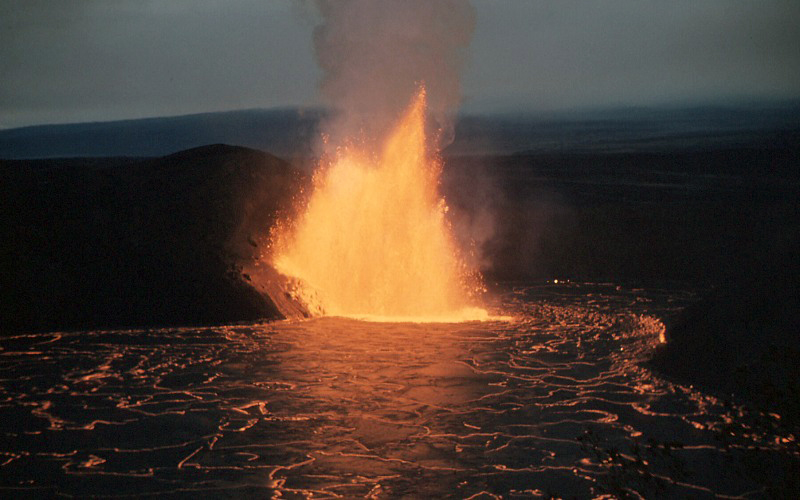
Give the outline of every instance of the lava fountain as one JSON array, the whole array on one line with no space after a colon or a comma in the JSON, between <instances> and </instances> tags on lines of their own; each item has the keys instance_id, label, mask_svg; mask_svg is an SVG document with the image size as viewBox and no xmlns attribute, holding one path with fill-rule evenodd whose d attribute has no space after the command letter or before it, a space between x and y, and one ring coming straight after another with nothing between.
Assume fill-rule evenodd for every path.
<instances>
[{"instance_id":1,"label":"lava fountain","mask_svg":"<svg viewBox=\"0 0 800 500\"><path fill-rule=\"evenodd\" d=\"M446 217L448 207L438 191L441 161L428 152L425 133L426 92L422 88L393 130L384 141L381 153L375 156L351 146L341 149L331 163L320 168L314 176L313 190L300 216L292 223L278 224L272 236L274 266L281 273L297 279L299 298L327 315L379 320L426 321L461 321L487 319L487 312L478 305L478 297L483 288L478 274L467 268Z\"/></svg>"}]
</instances>

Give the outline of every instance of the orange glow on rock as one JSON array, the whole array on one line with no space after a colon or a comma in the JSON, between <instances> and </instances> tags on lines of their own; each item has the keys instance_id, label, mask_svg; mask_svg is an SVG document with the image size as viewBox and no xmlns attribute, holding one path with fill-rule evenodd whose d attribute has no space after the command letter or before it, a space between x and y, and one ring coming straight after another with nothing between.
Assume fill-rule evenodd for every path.
<instances>
[{"instance_id":1,"label":"orange glow on rock","mask_svg":"<svg viewBox=\"0 0 800 500\"><path fill-rule=\"evenodd\" d=\"M487 319L486 311L477 306L475 295L482 287L478 275L466 269L446 218L447 206L438 191L441 163L427 153L425 131L425 93L422 89L396 127L389 135L378 158L352 148L342 150L330 165L318 171L314 178L314 189L302 214L291 224L280 224L273 233L274 265L279 272L296 279L294 291L310 308L326 315L354 317L377 320L430 321L455 321Z\"/></svg>"}]
</instances>

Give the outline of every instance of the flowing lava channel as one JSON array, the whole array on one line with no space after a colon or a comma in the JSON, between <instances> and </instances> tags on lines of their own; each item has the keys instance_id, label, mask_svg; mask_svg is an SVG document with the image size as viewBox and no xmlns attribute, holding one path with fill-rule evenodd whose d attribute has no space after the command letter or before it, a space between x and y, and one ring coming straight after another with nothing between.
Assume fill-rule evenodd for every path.
<instances>
[{"instance_id":1,"label":"flowing lava channel","mask_svg":"<svg viewBox=\"0 0 800 500\"><path fill-rule=\"evenodd\" d=\"M303 213L291 224L279 224L273 234L274 266L282 274L295 278L297 296L308 305L325 315L350 317L378 321L464 321L489 319L488 313L478 305L478 297L483 288L479 275L469 270L461 256L446 218L447 206L438 191L441 162L427 154L425 132L425 92L422 88L393 131L389 134L377 159L362 151L344 148L330 165L318 171L314 178L314 188Z\"/></svg>"}]
</instances>

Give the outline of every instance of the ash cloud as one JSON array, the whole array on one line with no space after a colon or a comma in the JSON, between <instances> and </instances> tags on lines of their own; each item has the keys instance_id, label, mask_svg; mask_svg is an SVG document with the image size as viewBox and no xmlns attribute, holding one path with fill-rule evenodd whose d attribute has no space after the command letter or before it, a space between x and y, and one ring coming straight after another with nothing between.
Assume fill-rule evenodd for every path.
<instances>
[{"instance_id":1,"label":"ash cloud","mask_svg":"<svg viewBox=\"0 0 800 500\"><path fill-rule=\"evenodd\" d=\"M475 27L475 13L472 6L464 0L407 0L401 1L379 0L318 0L315 4L322 20L314 29L314 45L318 62L323 71L321 93L334 112L334 116L324 129L334 147L349 139L363 140L367 137L381 138L409 103L421 83L427 90L429 112L435 127L441 130L438 147L442 147L452 141L453 134L452 117L461 100L460 73L464 63L465 53Z\"/></svg>"}]
</instances>

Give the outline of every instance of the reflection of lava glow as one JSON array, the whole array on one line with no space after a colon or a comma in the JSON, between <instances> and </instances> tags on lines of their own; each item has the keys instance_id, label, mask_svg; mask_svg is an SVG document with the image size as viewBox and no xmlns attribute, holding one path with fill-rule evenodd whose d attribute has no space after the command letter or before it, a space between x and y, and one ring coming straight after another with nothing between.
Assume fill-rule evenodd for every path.
<instances>
[{"instance_id":1,"label":"reflection of lava glow","mask_svg":"<svg viewBox=\"0 0 800 500\"><path fill-rule=\"evenodd\" d=\"M444 321L486 319L487 312L475 305L474 292L481 288L479 278L465 267L446 219L447 206L437 190L441 164L427 154L425 134L425 94L423 89L384 143L382 153L377 160L352 148L343 150L331 165L315 174L313 191L304 212L293 224L279 227L274 236L275 255L274 264L279 271L302 281L301 298L311 304L318 303L325 314L381 320Z\"/></svg>"}]
</instances>

